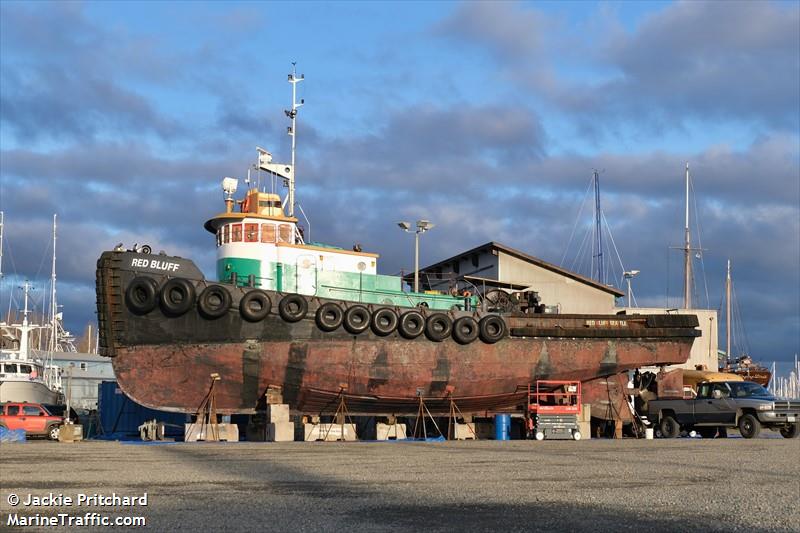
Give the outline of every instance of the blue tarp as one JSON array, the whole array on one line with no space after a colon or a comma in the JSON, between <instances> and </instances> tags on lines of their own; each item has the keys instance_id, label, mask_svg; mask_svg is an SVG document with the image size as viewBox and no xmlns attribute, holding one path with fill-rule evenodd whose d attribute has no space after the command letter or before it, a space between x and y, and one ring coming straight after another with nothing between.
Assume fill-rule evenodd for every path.
<instances>
[{"instance_id":1,"label":"blue tarp","mask_svg":"<svg viewBox=\"0 0 800 533\"><path fill-rule=\"evenodd\" d=\"M26 431L21 429L17 430L10 430L6 428L0 426L0 443L4 444L9 443L21 442L22 443L26 442Z\"/></svg>"}]
</instances>

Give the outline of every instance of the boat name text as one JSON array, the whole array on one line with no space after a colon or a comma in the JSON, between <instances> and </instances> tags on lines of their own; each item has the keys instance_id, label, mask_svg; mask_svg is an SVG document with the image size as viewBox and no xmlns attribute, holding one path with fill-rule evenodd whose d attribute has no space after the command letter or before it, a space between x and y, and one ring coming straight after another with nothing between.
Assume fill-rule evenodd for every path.
<instances>
[{"instance_id":1,"label":"boat name text","mask_svg":"<svg viewBox=\"0 0 800 533\"><path fill-rule=\"evenodd\" d=\"M627 321L623 320L586 320L585 326L590 327L627 327Z\"/></svg>"},{"instance_id":2,"label":"boat name text","mask_svg":"<svg viewBox=\"0 0 800 533\"><path fill-rule=\"evenodd\" d=\"M138 258L134 258L131 262L131 267L142 268L149 268L159 270L175 272L179 269L180 265L179 263L168 262L152 259L154 260Z\"/></svg>"}]
</instances>

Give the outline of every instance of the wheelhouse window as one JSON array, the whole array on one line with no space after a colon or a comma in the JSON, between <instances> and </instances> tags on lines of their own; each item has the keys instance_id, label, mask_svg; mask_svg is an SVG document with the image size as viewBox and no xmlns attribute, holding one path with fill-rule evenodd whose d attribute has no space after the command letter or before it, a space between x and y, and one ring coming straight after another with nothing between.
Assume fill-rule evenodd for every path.
<instances>
[{"instance_id":1,"label":"wheelhouse window","mask_svg":"<svg viewBox=\"0 0 800 533\"><path fill-rule=\"evenodd\" d=\"M5 373L14 374L12 373L17 373L17 364L11 364L7 363L4 365L4 369Z\"/></svg>"},{"instance_id":2,"label":"wheelhouse window","mask_svg":"<svg viewBox=\"0 0 800 533\"><path fill-rule=\"evenodd\" d=\"M254 223L245 223L245 242L259 242L258 229L258 224Z\"/></svg>"},{"instance_id":3,"label":"wheelhouse window","mask_svg":"<svg viewBox=\"0 0 800 533\"><path fill-rule=\"evenodd\" d=\"M227 244L228 243L230 242L230 227L229 225L225 225L224 227L223 225L223 242Z\"/></svg>"},{"instance_id":4,"label":"wheelhouse window","mask_svg":"<svg viewBox=\"0 0 800 533\"><path fill-rule=\"evenodd\" d=\"M19 369L20 367L20 373L26 374L30 374L34 371L31 365L28 365L20 364Z\"/></svg>"},{"instance_id":5,"label":"wheelhouse window","mask_svg":"<svg viewBox=\"0 0 800 533\"><path fill-rule=\"evenodd\" d=\"M261 243L275 243L276 237L275 225L271 224L261 224Z\"/></svg>"},{"instance_id":6,"label":"wheelhouse window","mask_svg":"<svg viewBox=\"0 0 800 533\"><path fill-rule=\"evenodd\" d=\"M242 224L231 224L231 242L242 242Z\"/></svg>"},{"instance_id":7,"label":"wheelhouse window","mask_svg":"<svg viewBox=\"0 0 800 533\"><path fill-rule=\"evenodd\" d=\"M279 237L278 242L284 242L288 243L291 242L292 226L288 224L281 224L279 227Z\"/></svg>"}]
</instances>

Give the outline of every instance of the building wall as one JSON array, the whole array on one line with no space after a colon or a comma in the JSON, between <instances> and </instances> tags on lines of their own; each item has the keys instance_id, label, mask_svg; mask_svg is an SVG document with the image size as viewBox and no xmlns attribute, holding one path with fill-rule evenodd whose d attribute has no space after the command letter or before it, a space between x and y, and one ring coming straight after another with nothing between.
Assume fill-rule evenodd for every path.
<instances>
[{"instance_id":1,"label":"building wall","mask_svg":"<svg viewBox=\"0 0 800 533\"><path fill-rule=\"evenodd\" d=\"M115 381L111 359L94 354L62 352L53 353L53 363L61 368L61 383L65 397L69 394L71 407L79 412L96 409L98 398L98 386L103 381Z\"/></svg>"},{"instance_id":2,"label":"building wall","mask_svg":"<svg viewBox=\"0 0 800 533\"><path fill-rule=\"evenodd\" d=\"M699 325L702 335L696 338L693 344L689 360L684 365L674 365L667 368L675 368L694 369L701 364L708 370L716 371L718 367L717 353L718 345L718 319L716 310L698 309L679 309L677 310L670 310L670 314L693 314L698 316ZM628 314L668 314L665 308L624 308Z\"/></svg>"},{"instance_id":3,"label":"building wall","mask_svg":"<svg viewBox=\"0 0 800 533\"><path fill-rule=\"evenodd\" d=\"M616 312L614 295L507 254L499 251L499 271L498 280L508 282L529 285L532 290L538 291L542 302L548 306L559 306L559 313L590 314L607 314Z\"/></svg>"}]
</instances>

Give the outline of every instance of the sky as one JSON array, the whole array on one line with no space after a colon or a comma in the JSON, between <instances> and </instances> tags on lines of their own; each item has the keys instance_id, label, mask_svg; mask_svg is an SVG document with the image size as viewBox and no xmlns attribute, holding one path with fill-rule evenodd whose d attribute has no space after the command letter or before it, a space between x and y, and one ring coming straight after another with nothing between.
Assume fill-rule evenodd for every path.
<instances>
[{"instance_id":1,"label":"sky","mask_svg":"<svg viewBox=\"0 0 800 533\"><path fill-rule=\"evenodd\" d=\"M214 275L215 243L201 225L223 208L220 181L224 176L244 177L259 145L269 149L278 161L289 161L290 147L283 110L290 106L290 86L286 81L294 61L306 79L299 86L297 198L311 222L311 239L349 248L355 243L380 255L379 272L392 274L413 269L413 238L396 227L397 220L429 219L437 226L421 238L421 265L430 264L492 240L589 275L584 240L591 230L591 198L585 197L594 168L600 171L602 209L613 244L607 282L623 288L622 269L642 271L631 283L639 306L680 306L683 232L685 164L692 174L692 239L704 251L695 259L697 303L717 310L722 304L726 261L730 258L745 347L761 362L790 361L800 349L800 2L783 2L41 2L0 2L0 208L5 214L2 306L26 276L36 282L41 302L50 268L52 216L58 214L58 294L68 329L79 333L95 316L94 265L102 250L137 243L195 260L208 276Z\"/></svg>"}]
</instances>

